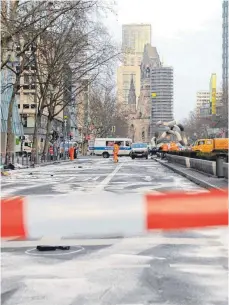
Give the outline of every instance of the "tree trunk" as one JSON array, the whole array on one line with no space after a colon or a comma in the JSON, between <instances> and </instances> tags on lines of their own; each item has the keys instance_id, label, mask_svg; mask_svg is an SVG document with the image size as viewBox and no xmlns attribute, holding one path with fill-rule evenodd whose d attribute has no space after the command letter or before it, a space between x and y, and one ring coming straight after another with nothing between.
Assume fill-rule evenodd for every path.
<instances>
[{"instance_id":1,"label":"tree trunk","mask_svg":"<svg viewBox=\"0 0 229 305\"><path fill-rule=\"evenodd\" d=\"M52 119L48 117L48 120L46 128L46 137L45 139L44 152L42 153L46 154L48 153L49 143L49 136L51 129L51 127Z\"/></svg>"},{"instance_id":2,"label":"tree trunk","mask_svg":"<svg viewBox=\"0 0 229 305\"><path fill-rule=\"evenodd\" d=\"M13 126L13 109L15 98L17 92L17 88L19 84L20 77L17 74L15 83L13 86L13 90L11 98L9 104L8 114L7 123L7 133L6 152L5 164L9 164L11 160L12 153L13 153L15 149L14 145L15 143L14 139Z\"/></svg>"},{"instance_id":3,"label":"tree trunk","mask_svg":"<svg viewBox=\"0 0 229 305\"><path fill-rule=\"evenodd\" d=\"M38 150L38 145L40 140L39 135L39 131L41 127L41 117L42 115L40 111L39 110L36 116L36 119L34 128L33 141L33 160L36 160L36 163L38 163L38 157L39 159Z\"/></svg>"}]
</instances>

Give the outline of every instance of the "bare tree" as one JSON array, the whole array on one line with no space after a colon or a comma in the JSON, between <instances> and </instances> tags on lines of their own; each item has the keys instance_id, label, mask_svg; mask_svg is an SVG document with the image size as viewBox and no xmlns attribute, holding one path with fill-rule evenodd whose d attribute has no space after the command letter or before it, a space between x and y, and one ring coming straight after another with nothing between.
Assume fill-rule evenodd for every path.
<instances>
[{"instance_id":1,"label":"bare tree","mask_svg":"<svg viewBox=\"0 0 229 305\"><path fill-rule=\"evenodd\" d=\"M205 138L214 137L215 135L211 133L211 130L217 128L225 128L227 122L222 115L218 115L214 116L211 115L203 117L199 116L196 112L192 111L194 112L190 112L189 116L183 121L184 129L185 127L185 132L189 141L193 142L195 140L199 138Z\"/></svg>"},{"instance_id":2,"label":"bare tree","mask_svg":"<svg viewBox=\"0 0 229 305\"><path fill-rule=\"evenodd\" d=\"M20 79L22 76L24 70L26 54L34 44L37 44L39 37L60 21L62 17L70 12L78 11L80 12L85 6L90 5L91 1L84 1L80 0L74 1L66 1L62 2L58 1L8 1L2 1L1 20L1 41L2 45L1 52L1 69L6 69L13 73L12 82L13 89L9 104L7 126L7 135L6 156L13 150L14 146L12 125L13 107L15 96L20 86ZM19 70L17 63L21 63Z\"/></svg>"},{"instance_id":3,"label":"bare tree","mask_svg":"<svg viewBox=\"0 0 229 305\"><path fill-rule=\"evenodd\" d=\"M106 29L99 21L90 21L91 15L88 16L86 13L91 13L91 7L87 7L84 12L79 15L79 11L75 13L71 12L71 18L67 15L63 17L60 23L51 30L40 36L40 40L37 46L37 54L36 58L37 76L39 91L39 99L37 115L37 127L39 127L40 118L46 110L48 119L47 128L47 136L50 132L51 124L54 118L58 117L71 102L71 98L66 98L67 94L71 89L71 84L75 84L74 91L70 93L76 97L84 90L84 84L83 80L87 79L87 85L92 83L102 72L103 68L111 64L112 60L115 60L120 53L117 49ZM47 153L49 140L48 135L45 142L44 152Z\"/></svg>"},{"instance_id":4,"label":"bare tree","mask_svg":"<svg viewBox=\"0 0 229 305\"><path fill-rule=\"evenodd\" d=\"M93 127L93 132L96 137L106 137L110 135L122 137L126 136L128 128L124 117L120 111L116 102L116 97L114 91L114 85L110 84L104 85L100 84L100 86L96 85L91 89L90 98L90 122ZM115 126L115 132L112 132L112 126Z\"/></svg>"}]
</instances>

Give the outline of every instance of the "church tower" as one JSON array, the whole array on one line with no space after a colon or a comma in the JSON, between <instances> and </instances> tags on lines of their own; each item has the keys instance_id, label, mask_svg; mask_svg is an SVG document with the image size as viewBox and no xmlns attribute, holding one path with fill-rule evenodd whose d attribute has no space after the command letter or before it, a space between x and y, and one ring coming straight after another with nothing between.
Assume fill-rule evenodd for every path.
<instances>
[{"instance_id":1,"label":"church tower","mask_svg":"<svg viewBox=\"0 0 229 305\"><path fill-rule=\"evenodd\" d=\"M136 112L136 94L134 82L133 78L133 74L131 77L130 87L128 97L128 105L131 112L134 113Z\"/></svg>"}]
</instances>

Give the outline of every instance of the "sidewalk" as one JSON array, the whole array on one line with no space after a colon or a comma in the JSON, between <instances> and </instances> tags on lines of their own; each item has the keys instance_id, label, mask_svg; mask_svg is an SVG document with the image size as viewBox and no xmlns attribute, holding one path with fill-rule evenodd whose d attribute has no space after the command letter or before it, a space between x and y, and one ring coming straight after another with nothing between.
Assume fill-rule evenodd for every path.
<instances>
[{"instance_id":1,"label":"sidewalk","mask_svg":"<svg viewBox=\"0 0 229 305\"><path fill-rule=\"evenodd\" d=\"M207 176L206 174L202 173L190 168L185 168L178 164L173 164L169 162L166 160L162 160L155 158L154 160L164 166L172 170L178 174L183 176L192 181L198 185L207 189L217 189L223 191L227 189L228 189L228 182L226 179L222 178L218 178L214 176Z\"/></svg>"},{"instance_id":2,"label":"sidewalk","mask_svg":"<svg viewBox=\"0 0 229 305\"><path fill-rule=\"evenodd\" d=\"M15 165L15 169L14 170L8 169L1 169L1 172L14 172L27 169L36 168L47 166L54 165L62 163L68 163L73 162L73 163L81 158L77 158L72 161L70 159L64 160L59 160L48 162L41 163L33 165L34 164L24 165L19 164L22 166L20 168L16 166L17 164L18 163L13 164Z\"/></svg>"}]
</instances>

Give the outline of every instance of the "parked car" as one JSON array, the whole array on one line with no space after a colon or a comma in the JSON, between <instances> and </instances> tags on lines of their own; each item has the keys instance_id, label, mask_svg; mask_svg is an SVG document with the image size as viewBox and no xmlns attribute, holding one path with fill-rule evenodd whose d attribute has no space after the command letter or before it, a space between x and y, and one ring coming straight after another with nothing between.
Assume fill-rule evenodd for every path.
<instances>
[{"instance_id":1,"label":"parked car","mask_svg":"<svg viewBox=\"0 0 229 305\"><path fill-rule=\"evenodd\" d=\"M132 159L139 158L144 158L148 159L149 153L148 145L145 143L134 143L131 145L131 149L130 156Z\"/></svg>"}]
</instances>

